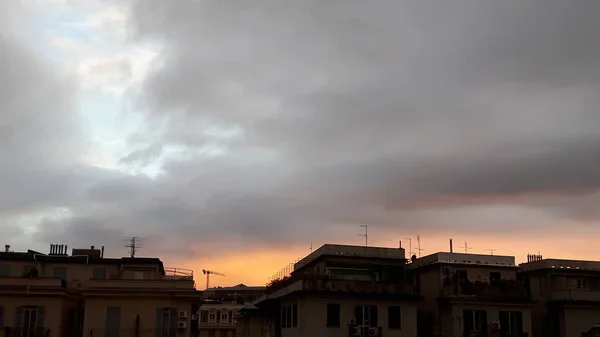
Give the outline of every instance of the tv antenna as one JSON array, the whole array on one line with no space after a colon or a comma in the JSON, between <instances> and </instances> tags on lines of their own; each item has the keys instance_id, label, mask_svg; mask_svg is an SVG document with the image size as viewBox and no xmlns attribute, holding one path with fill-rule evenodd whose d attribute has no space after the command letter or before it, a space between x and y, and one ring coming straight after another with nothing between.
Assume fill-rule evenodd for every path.
<instances>
[{"instance_id":1,"label":"tv antenna","mask_svg":"<svg viewBox=\"0 0 600 337\"><path fill-rule=\"evenodd\" d=\"M498 250L496 249L485 249L486 251L490 251L490 255L494 255L494 252Z\"/></svg>"},{"instance_id":2,"label":"tv antenna","mask_svg":"<svg viewBox=\"0 0 600 337\"><path fill-rule=\"evenodd\" d=\"M468 250L471 249L472 249L472 248L468 246L467 241L465 241L464 244L465 245L459 248L463 248L465 251L465 253L468 253Z\"/></svg>"},{"instance_id":3,"label":"tv antenna","mask_svg":"<svg viewBox=\"0 0 600 337\"><path fill-rule=\"evenodd\" d=\"M359 236L363 236L365 239L365 247L369 246L368 245L368 226L366 225L361 225L359 226L365 228L365 234L358 234Z\"/></svg>"},{"instance_id":4,"label":"tv antenna","mask_svg":"<svg viewBox=\"0 0 600 337\"><path fill-rule=\"evenodd\" d=\"M124 247L129 248L129 253L131 258L135 258L135 255L141 246L141 244L139 244L140 238L134 236L127 240L130 242Z\"/></svg>"},{"instance_id":5,"label":"tv antenna","mask_svg":"<svg viewBox=\"0 0 600 337\"><path fill-rule=\"evenodd\" d=\"M420 245L420 236L417 236L417 248L416 248L418 252L418 256L420 259L421 255L421 251L423 250Z\"/></svg>"},{"instance_id":6,"label":"tv antenna","mask_svg":"<svg viewBox=\"0 0 600 337\"><path fill-rule=\"evenodd\" d=\"M311 254L313 250L313 244L311 240L310 245L310 247L309 247Z\"/></svg>"}]
</instances>

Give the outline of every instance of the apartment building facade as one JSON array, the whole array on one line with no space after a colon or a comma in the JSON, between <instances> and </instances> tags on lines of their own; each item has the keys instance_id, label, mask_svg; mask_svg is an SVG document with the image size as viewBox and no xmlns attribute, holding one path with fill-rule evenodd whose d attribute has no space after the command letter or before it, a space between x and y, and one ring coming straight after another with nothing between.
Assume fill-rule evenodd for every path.
<instances>
[{"instance_id":1,"label":"apartment building facade","mask_svg":"<svg viewBox=\"0 0 600 337\"><path fill-rule=\"evenodd\" d=\"M201 295L195 289L192 271L165 268L158 258L105 258L102 250L92 247L88 249L75 249L69 256L66 246L52 245L50 253L46 254L30 250L25 252L0 251L0 336L23 337L81 337L85 336L104 337L137 336L160 337L189 336L190 332L189 316L192 304Z\"/></svg>"},{"instance_id":2,"label":"apartment building facade","mask_svg":"<svg viewBox=\"0 0 600 337\"><path fill-rule=\"evenodd\" d=\"M534 337L561 337L582 336L582 333L589 333L585 336L595 336L594 331L599 331L600 315L600 261L586 261L555 259L540 259L521 264L519 274L527 288L532 299L537 301L533 311Z\"/></svg>"},{"instance_id":3,"label":"apartment building facade","mask_svg":"<svg viewBox=\"0 0 600 337\"><path fill-rule=\"evenodd\" d=\"M321 247L294 265L294 270L289 276L274 280L267 286L267 294L243 310L242 322L239 328L241 336L252 337L260 333L264 337L328 337L369 336L412 337L416 336L416 320L418 296L413 293L411 284L406 282L405 257L403 248L366 247L328 244Z\"/></svg>"},{"instance_id":4,"label":"apartment building facade","mask_svg":"<svg viewBox=\"0 0 600 337\"><path fill-rule=\"evenodd\" d=\"M416 290L425 299L419 303L419 336L470 337L526 337L532 334L531 312L533 304L529 298L525 288L517 279L518 267L515 263L515 258L510 256L500 256L439 252L415 260L409 266Z\"/></svg>"},{"instance_id":5,"label":"apartment building facade","mask_svg":"<svg viewBox=\"0 0 600 337\"><path fill-rule=\"evenodd\" d=\"M198 332L200 337L237 337L237 319L241 308L265 294L265 287L248 286L241 284L232 287L216 287L205 290L202 296L202 303L199 308L198 313Z\"/></svg>"}]
</instances>

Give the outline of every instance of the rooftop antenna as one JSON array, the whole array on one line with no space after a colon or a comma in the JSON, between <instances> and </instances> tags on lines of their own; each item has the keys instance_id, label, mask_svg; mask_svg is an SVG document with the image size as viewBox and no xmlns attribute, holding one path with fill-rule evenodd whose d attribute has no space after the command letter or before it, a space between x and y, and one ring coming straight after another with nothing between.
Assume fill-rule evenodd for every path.
<instances>
[{"instance_id":1,"label":"rooftop antenna","mask_svg":"<svg viewBox=\"0 0 600 337\"><path fill-rule=\"evenodd\" d=\"M313 250L313 244L311 240L310 245L310 249L309 247L311 254Z\"/></svg>"},{"instance_id":2,"label":"rooftop antenna","mask_svg":"<svg viewBox=\"0 0 600 337\"><path fill-rule=\"evenodd\" d=\"M409 257L412 257L413 253L412 248L412 241L410 237L408 237L404 239L409 241Z\"/></svg>"},{"instance_id":3,"label":"rooftop antenna","mask_svg":"<svg viewBox=\"0 0 600 337\"><path fill-rule=\"evenodd\" d=\"M472 249L472 248L468 246L467 241L465 241L464 244L464 246L459 248L463 248L465 251L465 253L468 253L468 250L471 249Z\"/></svg>"},{"instance_id":4,"label":"rooftop antenna","mask_svg":"<svg viewBox=\"0 0 600 337\"><path fill-rule=\"evenodd\" d=\"M490 251L490 255L494 255L494 252L498 250L496 249L486 249L484 250Z\"/></svg>"},{"instance_id":5,"label":"rooftop antenna","mask_svg":"<svg viewBox=\"0 0 600 337\"><path fill-rule=\"evenodd\" d=\"M359 234L357 235L365 237L365 247L369 246L368 245L368 226L366 225L361 225L359 226L365 228L365 234Z\"/></svg>"},{"instance_id":6,"label":"rooftop antenna","mask_svg":"<svg viewBox=\"0 0 600 337\"><path fill-rule=\"evenodd\" d=\"M140 239L139 238L134 236L135 237L131 237L128 241L130 242L124 247L129 248L129 253L131 258L135 258L135 255L141 246L139 243Z\"/></svg>"},{"instance_id":7,"label":"rooftop antenna","mask_svg":"<svg viewBox=\"0 0 600 337\"><path fill-rule=\"evenodd\" d=\"M421 255L421 251L423 250L420 245L420 236L417 236L417 242L418 248L416 248L418 251L418 256L420 259Z\"/></svg>"}]
</instances>

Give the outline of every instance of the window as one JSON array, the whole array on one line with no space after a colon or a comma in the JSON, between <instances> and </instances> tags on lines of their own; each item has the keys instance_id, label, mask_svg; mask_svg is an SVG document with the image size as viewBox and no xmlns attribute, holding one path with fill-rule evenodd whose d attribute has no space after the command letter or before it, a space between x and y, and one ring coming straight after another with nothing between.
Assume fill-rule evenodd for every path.
<instances>
[{"instance_id":1,"label":"window","mask_svg":"<svg viewBox=\"0 0 600 337\"><path fill-rule=\"evenodd\" d=\"M463 310L463 330L467 332L478 331L487 331L487 312L484 310Z\"/></svg>"},{"instance_id":2,"label":"window","mask_svg":"<svg viewBox=\"0 0 600 337\"><path fill-rule=\"evenodd\" d=\"M464 283L468 282L468 274L466 270L459 270L458 273L458 279L460 284L464 284Z\"/></svg>"},{"instance_id":3,"label":"window","mask_svg":"<svg viewBox=\"0 0 600 337\"><path fill-rule=\"evenodd\" d=\"M327 327L340 327L340 304L334 303L328 303L327 306L327 316L326 323Z\"/></svg>"},{"instance_id":4,"label":"window","mask_svg":"<svg viewBox=\"0 0 600 337\"><path fill-rule=\"evenodd\" d=\"M290 328L297 327L298 314L297 309L298 311L297 302L292 302L294 303L285 304L281 306L280 315L281 313L281 328Z\"/></svg>"},{"instance_id":5,"label":"window","mask_svg":"<svg viewBox=\"0 0 600 337\"><path fill-rule=\"evenodd\" d=\"M156 316L155 337L175 337L177 330L178 312L177 308L161 307L156 308Z\"/></svg>"},{"instance_id":6,"label":"window","mask_svg":"<svg viewBox=\"0 0 600 337\"><path fill-rule=\"evenodd\" d=\"M53 277L58 278L65 280L67 279L67 268L65 267L55 267L53 273Z\"/></svg>"},{"instance_id":7,"label":"window","mask_svg":"<svg viewBox=\"0 0 600 337\"><path fill-rule=\"evenodd\" d=\"M133 275L135 280L140 280L144 279L144 272L142 271L134 271Z\"/></svg>"},{"instance_id":8,"label":"window","mask_svg":"<svg viewBox=\"0 0 600 337\"><path fill-rule=\"evenodd\" d=\"M388 309L388 328L391 329L401 329L401 307L397 306L389 306Z\"/></svg>"},{"instance_id":9,"label":"window","mask_svg":"<svg viewBox=\"0 0 600 337\"><path fill-rule=\"evenodd\" d=\"M490 279L489 283L492 284L496 284L500 283L501 279L501 273L499 272L490 272Z\"/></svg>"},{"instance_id":10,"label":"window","mask_svg":"<svg viewBox=\"0 0 600 337\"><path fill-rule=\"evenodd\" d=\"M0 264L0 277L6 277L10 276L10 265L6 264Z\"/></svg>"},{"instance_id":11,"label":"window","mask_svg":"<svg viewBox=\"0 0 600 337\"><path fill-rule=\"evenodd\" d=\"M4 308L1 304L0 307L0 328L4 327Z\"/></svg>"},{"instance_id":12,"label":"window","mask_svg":"<svg viewBox=\"0 0 600 337\"><path fill-rule=\"evenodd\" d=\"M211 323L215 323L216 321L216 313L210 312L212 313L209 313L208 317L208 321Z\"/></svg>"},{"instance_id":13,"label":"window","mask_svg":"<svg viewBox=\"0 0 600 337\"><path fill-rule=\"evenodd\" d=\"M121 308L114 306L108 306L106 310L106 320L105 324L106 328L106 332L105 337L119 337L120 324L121 312Z\"/></svg>"},{"instance_id":14,"label":"window","mask_svg":"<svg viewBox=\"0 0 600 337\"><path fill-rule=\"evenodd\" d=\"M523 331L523 317L522 312L512 311L499 311L500 326L502 335L509 336L521 336Z\"/></svg>"},{"instance_id":15,"label":"window","mask_svg":"<svg viewBox=\"0 0 600 337\"><path fill-rule=\"evenodd\" d=\"M105 279L106 277L106 268L104 267L94 267L93 270L92 278L97 279Z\"/></svg>"},{"instance_id":16,"label":"window","mask_svg":"<svg viewBox=\"0 0 600 337\"><path fill-rule=\"evenodd\" d=\"M208 311L206 310L201 310L200 313L200 322L204 322L204 323L208 322Z\"/></svg>"},{"instance_id":17,"label":"window","mask_svg":"<svg viewBox=\"0 0 600 337\"><path fill-rule=\"evenodd\" d=\"M36 329L45 327L44 322L44 307L39 306L22 306L16 308L15 313L15 330L18 331L17 334L22 337L32 337L36 336Z\"/></svg>"},{"instance_id":18,"label":"window","mask_svg":"<svg viewBox=\"0 0 600 337\"><path fill-rule=\"evenodd\" d=\"M358 325L373 327L378 327L378 306L355 306L355 315L356 321Z\"/></svg>"},{"instance_id":19,"label":"window","mask_svg":"<svg viewBox=\"0 0 600 337\"><path fill-rule=\"evenodd\" d=\"M25 265L23 268L23 276L26 277L37 277L37 267L34 265Z\"/></svg>"},{"instance_id":20,"label":"window","mask_svg":"<svg viewBox=\"0 0 600 337\"><path fill-rule=\"evenodd\" d=\"M220 315L220 320L221 324L227 324L229 320L229 313L227 312L221 312Z\"/></svg>"},{"instance_id":21,"label":"window","mask_svg":"<svg viewBox=\"0 0 600 337\"><path fill-rule=\"evenodd\" d=\"M578 279L577 282L577 289L588 289L588 284L587 280L583 279Z\"/></svg>"}]
</instances>

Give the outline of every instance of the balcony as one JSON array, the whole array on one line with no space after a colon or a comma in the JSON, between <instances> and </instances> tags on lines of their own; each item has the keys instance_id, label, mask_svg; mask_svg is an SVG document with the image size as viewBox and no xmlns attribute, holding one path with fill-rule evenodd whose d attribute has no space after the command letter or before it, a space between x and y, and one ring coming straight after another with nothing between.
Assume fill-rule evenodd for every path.
<instances>
[{"instance_id":1,"label":"balcony","mask_svg":"<svg viewBox=\"0 0 600 337\"><path fill-rule=\"evenodd\" d=\"M600 289L559 289L557 290L553 290L549 295L549 300L566 301L600 301Z\"/></svg>"},{"instance_id":2,"label":"balcony","mask_svg":"<svg viewBox=\"0 0 600 337\"><path fill-rule=\"evenodd\" d=\"M63 288L65 285L61 278L35 277L0 277L0 287L12 287L27 286L31 287L48 288Z\"/></svg>"},{"instance_id":3,"label":"balcony","mask_svg":"<svg viewBox=\"0 0 600 337\"><path fill-rule=\"evenodd\" d=\"M90 279L87 283L87 288L117 289L146 289L169 290L195 290L195 287L193 279L184 278L172 279L166 279Z\"/></svg>"},{"instance_id":4,"label":"balcony","mask_svg":"<svg viewBox=\"0 0 600 337\"><path fill-rule=\"evenodd\" d=\"M525 286L514 281L506 280L495 284L491 284L480 282L471 283L469 282L465 282L461 284L455 284L442 286L441 297L483 298L487 299L504 300L530 300Z\"/></svg>"},{"instance_id":5,"label":"balcony","mask_svg":"<svg viewBox=\"0 0 600 337\"><path fill-rule=\"evenodd\" d=\"M290 277L273 281L267 287L268 296L272 298L281 296L296 291L319 292L330 292L354 294L385 295L404 295L413 294L411 290L406 284L390 282L366 281L342 279L337 279L331 276L316 276L297 277Z\"/></svg>"}]
</instances>

